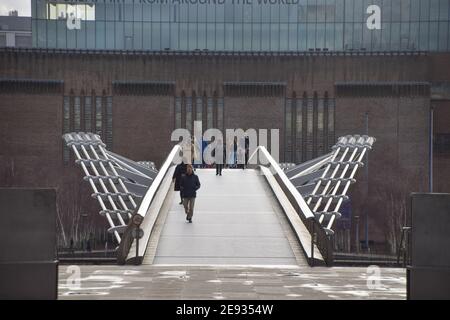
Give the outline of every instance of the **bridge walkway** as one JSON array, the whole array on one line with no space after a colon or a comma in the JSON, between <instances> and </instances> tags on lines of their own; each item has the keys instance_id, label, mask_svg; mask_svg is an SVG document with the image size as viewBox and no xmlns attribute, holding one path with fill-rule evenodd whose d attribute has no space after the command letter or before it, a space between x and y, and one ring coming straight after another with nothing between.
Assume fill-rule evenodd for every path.
<instances>
[{"instance_id":1,"label":"bridge walkway","mask_svg":"<svg viewBox=\"0 0 450 320\"><path fill-rule=\"evenodd\" d=\"M197 169L196 172L202 185L197 195L192 225L186 222L183 205L180 205L178 192L171 191L166 199L169 203L166 207L166 212L161 212L156 225L156 229L151 238L142 264L168 265L247 265L288 266L295 265L308 266L307 262L282 210L265 179L258 170L250 169L225 169L222 176L215 176L215 169Z\"/></svg>"}]
</instances>

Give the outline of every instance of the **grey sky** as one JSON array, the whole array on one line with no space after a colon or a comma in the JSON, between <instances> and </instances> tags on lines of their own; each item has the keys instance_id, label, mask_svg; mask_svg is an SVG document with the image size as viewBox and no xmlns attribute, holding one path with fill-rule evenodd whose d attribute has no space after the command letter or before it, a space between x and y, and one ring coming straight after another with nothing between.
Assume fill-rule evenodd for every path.
<instances>
[{"instance_id":1,"label":"grey sky","mask_svg":"<svg viewBox=\"0 0 450 320\"><path fill-rule=\"evenodd\" d=\"M0 0L0 15L8 15L8 12L12 10L18 10L19 16L31 16L31 0Z\"/></svg>"}]
</instances>

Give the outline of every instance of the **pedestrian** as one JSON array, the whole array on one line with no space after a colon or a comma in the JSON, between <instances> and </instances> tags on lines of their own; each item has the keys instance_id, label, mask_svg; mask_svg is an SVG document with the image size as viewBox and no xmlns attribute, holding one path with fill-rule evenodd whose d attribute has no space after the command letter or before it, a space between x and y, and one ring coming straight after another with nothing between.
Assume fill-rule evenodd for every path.
<instances>
[{"instance_id":1,"label":"pedestrian","mask_svg":"<svg viewBox=\"0 0 450 320\"><path fill-rule=\"evenodd\" d=\"M236 168L237 162L237 139L235 136L233 140L229 143L229 148L230 152L228 161L229 167L230 168Z\"/></svg>"},{"instance_id":2,"label":"pedestrian","mask_svg":"<svg viewBox=\"0 0 450 320\"><path fill-rule=\"evenodd\" d=\"M195 172L196 168L196 161L199 159L200 155L200 151L199 144L195 136L192 136L191 139L191 154L192 160L191 164L193 165L193 169Z\"/></svg>"},{"instance_id":3,"label":"pedestrian","mask_svg":"<svg viewBox=\"0 0 450 320\"><path fill-rule=\"evenodd\" d=\"M180 183L182 178L186 173L186 165L183 160L181 163L176 166L172 179L174 183L174 190L176 191L180 191L180 200L179 205L183 204L183 195L180 189Z\"/></svg>"},{"instance_id":4,"label":"pedestrian","mask_svg":"<svg viewBox=\"0 0 450 320\"><path fill-rule=\"evenodd\" d=\"M237 166L238 150L238 141L236 136L235 135L233 142L233 167L235 168L239 167Z\"/></svg>"},{"instance_id":5,"label":"pedestrian","mask_svg":"<svg viewBox=\"0 0 450 320\"><path fill-rule=\"evenodd\" d=\"M216 160L215 164L216 170L216 176L218 175L222 176L222 171L223 167L225 160L224 162L225 157L224 153L225 153L224 143L219 139L216 147L213 151L214 155L214 157L220 157L220 159L214 159Z\"/></svg>"},{"instance_id":6,"label":"pedestrian","mask_svg":"<svg viewBox=\"0 0 450 320\"><path fill-rule=\"evenodd\" d=\"M245 166L247 166L249 157L249 148L250 146L249 137L247 134L245 137Z\"/></svg>"},{"instance_id":7,"label":"pedestrian","mask_svg":"<svg viewBox=\"0 0 450 320\"><path fill-rule=\"evenodd\" d=\"M234 166L234 156L233 145L234 144L230 143L229 152L228 156L227 163L228 168L233 168Z\"/></svg>"},{"instance_id":8,"label":"pedestrian","mask_svg":"<svg viewBox=\"0 0 450 320\"><path fill-rule=\"evenodd\" d=\"M237 167L240 168L245 169L245 151L242 147L238 147L237 158Z\"/></svg>"},{"instance_id":9,"label":"pedestrian","mask_svg":"<svg viewBox=\"0 0 450 320\"><path fill-rule=\"evenodd\" d=\"M194 172L192 165L188 164L186 170L186 174L182 177L180 185L181 192L183 193L183 202L186 215L186 220L192 223L193 212L196 196L196 192L200 187L200 182L198 176Z\"/></svg>"},{"instance_id":10,"label":"pedestrian","mask_svg":"<svg viewBox=\"0 0 450 320\"><path fill-rule=\"evenodd\" d=\"M201 155L205 154L204 153L204 152L208 145L208 142L207 141L202 139L202 146ZM206 164L204 157L202 156L202 164L202 168L206 168L207 167Z\"/></svg>"}]
</instances>

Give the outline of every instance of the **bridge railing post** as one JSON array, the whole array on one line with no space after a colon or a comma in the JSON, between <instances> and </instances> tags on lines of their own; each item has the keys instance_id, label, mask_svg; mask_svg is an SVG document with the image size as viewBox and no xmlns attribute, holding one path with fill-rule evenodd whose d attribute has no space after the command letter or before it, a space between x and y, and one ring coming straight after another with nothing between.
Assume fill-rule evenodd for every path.
<instances>
[{"instance_id":1,"label":"bridge railing post","mask_svg":"<svg viewBox=\"0 0 450 320\"><path fill-rule=\"evenodd\" d=\"M135 265L139 265L139 233L138 235L139 231L139 227L137 227L136 232L137 236L136 237L136 244L135 261Z\"/></svg>"},{"instance_id":2,"label":"bridge railing post","mask_svg":"<svg viewBox=\"0 0 450 320\"><path fill-rule=\"evenodd\" d=\"M313 267L314 267L314 249L316 237L315 228L315 224L313 220L311 220L312 227L311 228L312 231L311 236L311 257L310 266Z\"/></svg>"}]
</instances>

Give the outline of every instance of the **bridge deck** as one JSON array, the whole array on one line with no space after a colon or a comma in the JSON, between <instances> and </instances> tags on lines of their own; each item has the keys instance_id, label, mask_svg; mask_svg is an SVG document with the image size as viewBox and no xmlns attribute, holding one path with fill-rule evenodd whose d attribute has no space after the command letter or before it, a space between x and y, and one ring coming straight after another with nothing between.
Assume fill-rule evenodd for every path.
<instances>
[{"instance_id":1,"label":"bridge deck","mask_svg":"<svg viewBox=\"0 0 450 320\"><path fill-rule=\"evenodd\" d=\"M279 212L279 207L265 181L258 171L247 169L223 170L223 176L215 176L215 170L209 169L200 169L196 171L202 185L196 200L193 221L192 225L186 222L183 206L178 204L179 200L178 193L171 198L172 204L165 221L153 260L153 264L210 265L298 265L301 254L297 252L290 235ZM150 260L144 258L144 264Z\"/></svg>"}]
</instances>

